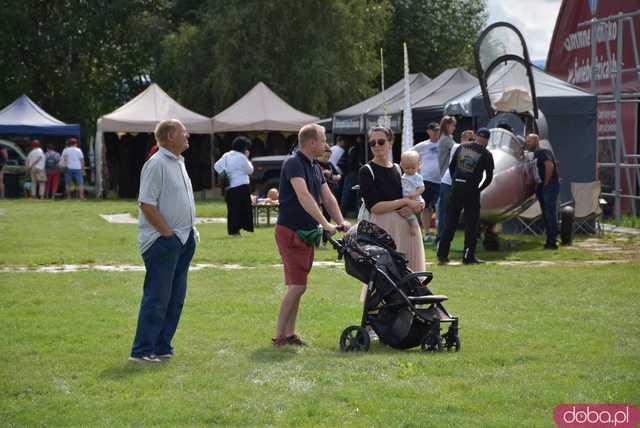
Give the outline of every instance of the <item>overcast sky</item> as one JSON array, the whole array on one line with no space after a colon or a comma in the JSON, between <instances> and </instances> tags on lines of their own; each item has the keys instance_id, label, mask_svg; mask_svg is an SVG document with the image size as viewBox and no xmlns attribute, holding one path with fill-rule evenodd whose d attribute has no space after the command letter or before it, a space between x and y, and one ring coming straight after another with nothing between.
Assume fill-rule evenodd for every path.
<instances>
[{"instance_id":1,"label":"overcast sky","mask_svg":"<svg viewBox=\"0 0 640 428\"><path fill-rule=\"evenodd\" d=\"M547 54L561 2L561 0L487 0L489 15L488 24L500 21L505 21L514 25L521 31L525 39L532 60L546 59Z\"/></svg>"}]
</instances>

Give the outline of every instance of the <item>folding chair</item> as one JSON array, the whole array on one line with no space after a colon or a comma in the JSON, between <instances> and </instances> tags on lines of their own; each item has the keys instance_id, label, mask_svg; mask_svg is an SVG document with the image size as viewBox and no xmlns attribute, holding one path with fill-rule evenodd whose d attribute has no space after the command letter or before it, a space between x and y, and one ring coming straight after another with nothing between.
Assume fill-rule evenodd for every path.
<instances>
[{"instance_id":1,"label":"folding chair","mask_svg":"<svg viewBox=\"0 0 640 428\"><path fill-rule=\"evenodd\" d=\"M571 183L571 190L574 202L574 229L576 233L580 232L593 234L598 233L602 233L602 228L600 223L600 219L602 212L600 205L601 182L598 181L583 183Z\"/></svg>"},{"instance_id":2,"label":"folding chair","mask_svg":"<svg viewBox=\"0 0 640 428\"><path fill-rule=\"evenodd\" d=\"M536 224L542 217L542 213L541 208L539 203L536 199L526 210L519 214L516 218L522 227L522 232L527 231L535 236L543 232Z\"/></svg>"}]
</instances>

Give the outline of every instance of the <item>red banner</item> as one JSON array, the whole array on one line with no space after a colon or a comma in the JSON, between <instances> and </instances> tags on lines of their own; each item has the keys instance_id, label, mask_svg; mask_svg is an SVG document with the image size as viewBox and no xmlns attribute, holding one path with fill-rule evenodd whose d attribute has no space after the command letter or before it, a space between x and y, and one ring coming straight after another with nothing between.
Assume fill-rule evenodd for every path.
<instances>
[{"instance_id":1,"label":"red banner","mask_svg":"<svg viewBox=\"0 0 640 428\"><path fill-rule=\"evenodd\" d=\"M620 34L622 34L623 50L622 60L623 68L636 67L632 36L640 44L640 17L634 17L635 37L628 22L619 27L617 21L608 21L594 27L577 25L589 22L593 18L604 18L622 13L635 12L639 7L639 0L598 1L594 0L563 0L559 13L550 47L546 65L547 72L572 84L590 91L592 80L592 48L592 31L595 31L596 47L596 65L597 93L608 94L612 92L615 70L619 63L616 44ZM635 71L623 73L622 92L634 92L640 90L640 79ZM609 56L606 46L609 45Z\"/></svg>"},{"instance_id":2,"label":"red banner","mask_svg":"<svg viewBox=\"0 0 640 428\"><path fill-rule=\"evenodd\" d=\"M619 65L624 69L640 66L636 61L634 50L634 39L640 49L640 16L633 17L633 28L628 21L621 24L616 20L608 21L592 26L579 24L587 23L594 18L599 19L637 11L640 7L640 0L563 0L558 16L546 63L546 72L591 92L593 78L596 83L596 93L600 95L612 95L616 70ZM598 103L597 134L600 140L598 146L598 159L600 163L615 163L615 141L602 139L616 136L616 112L614 103ZM623 103L621 113L625 149L627 154L638 153L638 103ZM640 92L640 78L637 72L623 72L621 92L632 93ZM614 169L609 167L599 168L598 178L602 183L604 192L612 192L614 187ZM621 179L622 192L626 194L636 194L636 184L630 171L623 169ZM592 42L594 37L596 45L595 66L595 77L592 68ZM622 63L617 56L617 42L622 39ZM622 206L624 212L628 212L630 207L629 199L623 199ZM631 174L630 179L631 183L627 184L627 174ZM628 159L621 158L623 163L629 163Z\"/></svg>"}]
</instances>

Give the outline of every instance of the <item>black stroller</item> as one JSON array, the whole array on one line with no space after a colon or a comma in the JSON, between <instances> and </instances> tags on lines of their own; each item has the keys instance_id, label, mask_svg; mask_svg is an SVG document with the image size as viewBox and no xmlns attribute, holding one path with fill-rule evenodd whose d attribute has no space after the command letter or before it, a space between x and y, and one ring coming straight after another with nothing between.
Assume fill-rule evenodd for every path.
<instances>
[{"instance_id":1,"label":"black stroller","mask_svg":"<svg viewBox=\"0 0 640 428\"><path fill-rule=\"evenodd\" d=\"M370 344L370 337L366 327L370 326L378 336L381 343L397 349L407 349L419 346L425 351L460 350L460 341L458 333L458 318L449 314L441 303L449 298L442 295L434 295L427 285L434 278L431 272L411 272L407 265L407 261L403 254L397 251L394 241L383 229L372 223L362 220L339 240L330 239L331 244L338 252L340 258L344 257L346 272L367 285L367 289L360 326L349 326L342 332L339 343L341 351L368 351ZM441 335L441 323L450 323L447 333Z\"/></svg>"}]
</instances>

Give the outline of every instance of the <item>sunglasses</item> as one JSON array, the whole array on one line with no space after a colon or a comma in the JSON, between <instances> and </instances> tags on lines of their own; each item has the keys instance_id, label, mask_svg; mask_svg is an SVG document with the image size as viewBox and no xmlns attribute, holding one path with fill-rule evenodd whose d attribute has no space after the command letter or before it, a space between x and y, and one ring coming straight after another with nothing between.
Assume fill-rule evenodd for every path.
<instances>
[{"instance_id":1,"label":"sunglasses","mask_svg":"<svg viewBox=\"0 0 640 428\"><path fill-rule=\"evenodd\" d=\"M369 142L368 143L370 147L375 147L376 143L377 144L381 146L383 145L388 141L385 139L380 139L376 140L369 140Z\"/></svg>"}]
</instances>

